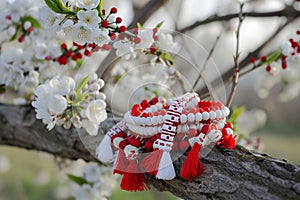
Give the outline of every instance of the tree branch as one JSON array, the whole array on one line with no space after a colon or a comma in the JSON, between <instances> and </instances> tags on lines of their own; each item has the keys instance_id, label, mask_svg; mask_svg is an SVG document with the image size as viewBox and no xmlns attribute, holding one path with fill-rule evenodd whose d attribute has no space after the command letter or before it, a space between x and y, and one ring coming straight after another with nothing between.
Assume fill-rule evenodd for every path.
<instances>
[{"instance_id":1,"label":"tree branch","mask_svg":"<svg viewBox=\"0 0 300 200\"><path fill-rule=\"evenodd\" d=\"M271 43L282 30L297 19L298 15L292 15L294 16L290 16L284 24L278 27L276 31L270 36L259 46L253 51L248 54L240 63L239 61L239 66L240 70L241 70L245 69L248 65L252 57L258 57L262 50L264 48ZM230 67L227 71L222 74L222 79L218 78L211 82L213 83L213 87L216 87L224 83L226 84L230 82L232 78L232 68L234 67ZM209 93L208 88L202 88L197 90L197 93L201 95L200 96L201 98L205 98L207 97Z\"/></svg>"},{"instance_id":2,"label":"tree branch","mask_svg":"<svg viewBox=\"0 0 300 200\"><path fill-rule=\"evenodd\" d=\"M299 14L299 11L295 10L292 6L286 6L285 9L279 11L269 12L260 13L252 12L246 12L242 14L248 18L254 17L257 18L276 17L289 17L294 16ZM222 16L214 15L206 19L201 21L197 21L194 23L188 26L178 30L178 31L183 33L187 31L191 30L199 26L205 25L210 23L217 22L227 21L239 17L239 13L234 13L236 14L230 14Z\"/></svg>"},{"instance_id":3,"label":"tree branch","mask_svg":"<svg viewBox=\"0 0 300 200\"><path fill-rule=\"evenodd\" d=\"M191 182L186 181L178 177L173 180L169 181L158 180L148 175L147 176L148 181L159 190L171 192L177 196L186 199L295 199L299 199L300 191L300 167L290 164L285 161L272 158L266 155L248 151L242 147L238 146L235 150L227 150L215 148L205 157L201 159L204 164L205 172L202 176ZM61 129L56 129L48 132L40 120L36 120L33 108L29 107L21 107L0 105L0 144L13 146L47 152L53 155L71 159L77 159L81 158L87 161L96 161L95 157L88 152L85 148L77 133L74 129L68 131ZM101 130L105 132L115 123L111 115L109 119L102 123ZM174 162L176 173L179 174L185 157L185 155ZM90 137L95 144L98 144L100 137Z\"/></svg>"}]
</instances>

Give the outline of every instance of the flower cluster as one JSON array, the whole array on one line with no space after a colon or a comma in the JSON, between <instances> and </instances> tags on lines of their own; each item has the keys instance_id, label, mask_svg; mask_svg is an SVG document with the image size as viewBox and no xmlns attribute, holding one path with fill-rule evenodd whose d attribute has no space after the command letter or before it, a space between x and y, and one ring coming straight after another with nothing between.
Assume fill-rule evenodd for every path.
<instances>
[{"instance_id":1,"label":"flower cluster","mask_svg":"<svg viewBox=\"0 0 300 200\"><path fill-rule=\"evenodd\" d=\"M104 9L100 8L102 7L100 0L92 0L86 1L78 0L76 5L63 5L62 1L45 0L49 8L45 8L47 11L44 18L47 25L49 29L53 29L57 31L61 30L68 36L76 43L80 45L84 45L87 43L92 43L101 47L106 44L110 43L110 37L114 37L115 33L125 32L127 27L118 25L123 22L121 17L114 17L118 10L115 7L111 8L109 13Z\"/></svg>"},{"instance_id":2,"label":"flower cluster","mask_svg":"<svg viewBox=\"0 0 300 200\"><path fill-rule=\"evenodd\" d=\"M112 170L106 167L101 166L101 167L94 163L87 165L84 170L84 176L82 177L69 176L69 178L77 180L79 179L82 180L82 183L78 189L74 190L73 189L72 196L77 200L83 200L87 199L92 200L104 200L109 196L110 196L112 192L116 186L116 178L114 178L111 174Z\"/></svg>"},{"instance_id":3,"label":"flower cluster","mask_svg":"<svg viewBox=\"0 0 300 200\"><path fill-rule=\"evenodd\" d=\"M266 98L270 95L270 90L274 88L276 85L281 84L281 88L278 97L279 100L285 102L292 100L300 95L300 72L299 68L300 58L300 31L297 31L296 34L283 44L280 51L275 52L268 56L262 56L258 63L255 58L250 61L257 66L266 66L260 69L268 73L260 73L257 81L258 85L257 88L258 96L262 98Z\"/></svg>"},{"instance_id":4,"label":"flower cluster","mask_svg":"<svg viewBox=\"0 0 300 200\"><path fill-rule=\"evenodd\" d=\"M137 28L132 31L132 33L128 32L122 33L124 34L119 34L119 40L114 42L113 46L116 50L116 54L126 60L136 57L136 50L143 50L144 53L154 55L154 57L150 63L154 63L161 58L173 62L170 53L174 54L178 53L181 47L178 43L173 41L173 38L171 34L159 31L160 23L156 28L151 29L147 29Z\"/></svg>"},{"instance_id":5,"label":"flower cluster","mask_svg":"<svg viewBox=\"0 0 300 200\"><path fill-rule=\"evenodd\" d=\"M97 135L99 124L106 119L107 115L105 110L106 106L105 99L105 95L99 91L104 85L103 80L99 79L96 74L84 77L79 73L75 78L75 79L65 76L54 78L37 87L35 91L36 100L31 103L36 109L36 115L37 119L42 119L43 123L48 125L46 126L50 131L56 125L63 125L64 128L69 129L73 125L77 128L83 128L91 135Z\"/></svg>"}]
</instances>

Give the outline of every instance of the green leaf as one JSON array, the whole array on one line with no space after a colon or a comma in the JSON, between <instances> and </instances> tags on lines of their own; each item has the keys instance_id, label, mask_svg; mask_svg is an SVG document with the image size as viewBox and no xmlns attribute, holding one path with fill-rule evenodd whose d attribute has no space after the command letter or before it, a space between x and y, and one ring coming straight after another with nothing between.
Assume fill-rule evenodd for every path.
<instances>
[{"instance_id":1,"label":"green leaf","mask_svg":"<svg viewBox=\"0 0 300 200\"><path fill-rule=\"evenodd\" d=\"M160 23L156 25L156 28L159 28L163 25L164 21L161 21Z\"/></svg>"},{"instance_id":2,"label":"green leaf","mask_svg":"<svg viewBox=\"0 0 300 200\"><path fill-rule=\"evenodd\" d=\"M245 112L246 109L245 106L240 106L242 107L233 107L233 111L232 114L228 120L229 121L233 124L234 128L236 124L236 122L237 120L240 115Z\"/></svg>"},{"instance_id":3,"label":"green leaf","mask_svg":"<svg viewBox=\"0 0 300 200\"><path fill-rule=\"evenodd\" d=\"M82 79L77 86L75 90L75 97L77 97L80 93L81 91L85 86L88 82L89 78L89 75L88 75Z\"/></svg>"},{"instance_id":4,"label":"green leaf","mask_svg":"<svg viewBox=\"0 0 300 200\"><path fill-rule=\"evenodd\" d=\"M72 181L76 183L81 186L81 185L86 184L90 184L87 180L81 177L70 174L67 174L67 177Z\"/></svg>"},{"instance_id":5,"label":"green leaf","mask_svg":"<svg viewBox=\"0 0 300 200\"><path fill-rule=\"evenodd\" d=\"M18 26L15 33L10 39L10 41L17 40L15 39L19 38L22 32L22 27L20 26Z\"/></svg>"},{"instance_id":6,"label":"green leaf","mask_svg":"<svg viewBox=\"0 0 300 200\"><path fill-rule=\"evenodd\" d=\"M25 23L27 21L31 22L31 24L33 27L38 29L42 27L41 26L38 20L31 16L26 16L21 19L22 23Z\"/></svg>"},{"instance_id":7,"label":"green leaf","mask_svg":"<svg viewBox=\"0 0 300 200\"><path fill-rule=\"evenodd\" d=\"M63 0L45 0L45 2L50 9L56 13L65 14L75 15L75 13L71 11L66 7L62 1Z\"/></svg>"},{"instance_id":8,"label":"green leaf","mask_svg":"<svg viewBox=\"0 0 300 200\"><path fill-rule=\"evenodd\" d=\"M72 104L73 106L76 105L81 102L88 96L88 92L86 92L81 95L77 96L74 100Z\"/></svg>"},{"instance_id":9,"label":"green leaf","mask_svg":"<svg viewBox=\"0 0 300 200\"><path fill-rule=\"evenodd\" d=\"M142 27L141 23L137 22L137 28L139 29L143 28Z\"/></svg>"},{"instance_id":10,"label":"green leaf","mask_svg":"<svg viewBox=\"0 0 300 200\"><path fill-rule=\"evenodd\" d=\"M266 60L262 62L262 64L266 64L267 65L279 59L282 55L282 54L281 50L279 50L273 53L266 57L268 58Z\"/></svg>"},{"instance_id":11,"label":"green leaf","mask_svg":"<svg viewBox=\"0 0 300 200\"><path fill-rule=\"evenodd\" d=\"M171 64L172 66L174 62L174 61L171 55L167 53L163 53L160 55L161 57L162 58L169 61Z\"/></svg>"}]
</instances>

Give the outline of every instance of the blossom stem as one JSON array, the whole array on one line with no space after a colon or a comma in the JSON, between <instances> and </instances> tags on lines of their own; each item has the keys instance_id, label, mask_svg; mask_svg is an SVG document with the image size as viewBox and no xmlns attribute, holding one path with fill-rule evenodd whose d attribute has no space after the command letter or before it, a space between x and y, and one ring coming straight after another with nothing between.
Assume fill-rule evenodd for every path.
<instances>
[{"instance_id":1,"label":"blossom stem","mask_svg":"<svg viewBox=\"0 0 300 200\"><path fill-rule=\"evenodd\" d=\"M229 97L227 101L226 107L230 107L231 104L234 96L236 92L237 87L239 78L239 73L240 69L239 68L239 58L240 54L239 50L240 32L242 23L245 18L243 15L243 8L244 4L242 2L240 5L240 9L238 25L236 33L236 50L234 58L235 67L234 68L233 75L233 79L232 86Z\"/></svg>"}]
</instances>

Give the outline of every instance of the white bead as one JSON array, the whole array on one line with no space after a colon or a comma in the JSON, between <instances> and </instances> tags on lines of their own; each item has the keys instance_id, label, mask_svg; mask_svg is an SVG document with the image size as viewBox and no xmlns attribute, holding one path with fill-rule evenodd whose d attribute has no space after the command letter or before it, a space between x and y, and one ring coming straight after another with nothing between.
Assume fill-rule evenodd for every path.
<instances>
[{"instance_id":1,"label":"white bead","mask_svg":"<svg viewBox=\"0 0 300 200\"><path fill-rule=\"evenodd\" d=\"M158 103L155 105L157 108L157 110L162 110L163 106L162 103Z\"/></svg>"},{"instance_id":2,"label":"white bead","mask_svg":"<svg viewBox=\"0 0 300 200\"><path fill-rule=\"evenodd\" d=\"M151 125L151 117L147 117L146 120L146 125Z\"/></svg>"},{"instance_id":3,"label":"white bead","mask_svg":"<svg viewBox=\"0 0 300 200\"><path fill-rule=\"evenodd\" d=\"M193 113L189 113L188 116L188 121L191 122L195 121L195 115Z\"/></svg>"},{"instance_id":4,"label":"white bead","mask_svg":"<svg viewBox=\"0 0 300 200\"><path fill-rule=\"evenodd\" d=\"M222 120L218 122L217 125L218 129L222 129L224 126L224 124Z\"/></svg>"},{"instance_id":5,"label":"white bead","mask_svg":"<svg viewBox=\"0 0 300 200\"><path fill-rule=\"evenodd\" d=\"M220 112L222 111L218 110L216 112L216 118L218 118L216 119L221 118L222 113Z\"/></svg>"},{"instance_id":6,"label":"white bead","mask_svg":"<svg viewBox=\"0 0 300 200\"><path fill-rule=\"evenodd\" d=\"M158 109L156 105L152 105L150 108L151 112L155 112L159 110Z\"/></svg>"},{"instance_id":7,"label":"white bead","mask_svg":"<svg viewBox=\"0 0 300 200\"><path fill-rule=\"evenodd\" d=\"M184 114L183 113L180 117L180 122L182 123L186 123L187 121L187 116Z\"/></svg>"},{"instance_id":8,"label":"white bead","mask_svg":"<svg viewBox=\"0 0 300 200\"><path fill-rule=\"evenodd\" d=\"M155 126L153 127L152 128L152 135L156 134L158 132L157 129L159 127Z\"/></svg>"},{"instance_id":9,"label":"white bead","mask_svg":"<svg viewBox=\"0 0 300 200\"><path fill-rule=\"evenodd\" d=\"M161 133L162 129L160 125L158 128L158 131L156 132Z\"/></svg>"},{"instance_id":10,"label":"white bead","mask_svg":"<svg viewBox=\"0 0 300 200\"><path fill-rule=\"evenodd\" d=\"M180 125L178 125L177 129L177 133L180 133L182 130L182 126Z\"/></svg>"},{"instance_id":11,"label":"white bead","mask_svg":"<svg viewBox=\"0 0 300 200\"><path fill-rule=\"evenodd\" d=\"M114 137L113 143L116 148L120 148L119 147L120 142L124 140L122 137L116 137L115 139Z\"/></svg>"},{"instance_id":12,"label":"white bead","mask_svg":"<svg viewBox=\"0 0 300 200\"><path fill-rule=\"evenodd\" d=\"M163 123L164 119L162 115L159 115L158 118L158 122L159 124Z\"/></svg>"},{"instance_id":13,"label":"white bead","mask_svg":"<svg viewBox=\"0 0 300 200\"><path fill-rule=\"evenodd\" d=\"M215 119L216 117L216 113L214 111L210 111L209 113L209 117L212 119Z\"/></svg>"},{"instance_id":14,"label":"white bead","mask_svg":"<svg viewBox=\"0 0 300 200\"><path fill-rule=\"evenodd\" d=\"M201 124L200 122L197 127L197 130L201 131L203 126L202 122Z\"/></svg>"},{"instance_id":15,"label":"white bead","mask_svg":"<svg viewBox=\"0 0 300 200\"><path fill-rule=\"evenodd\" d=\"M196 118L196 122L197 120L198 122L202 120L202 114L200 113L196 113L195 118Z\"/></svg>"},{"instance_id":16,"label":"white bead","mask_svg":"<svg viewBox=\"0 0 300 200\"><path fill-rule=\"evenodd\" d=\"M151 123L152 125L156 125L157 123L157 116L153 116L152 118L151 116Z\"/></svg>"},{"instance_id":17,"label":"white bead","mask_svg":"<svg viewBox=\"0 0 300 200\"><path fill-rule=\"evenodd\" d=\"M158 97L158 101L162 103L166 103L167 100L163 97Z\"/></svg>"},{"instance_id":18,"label":"white bead","mask_svg":"<svg viewBox=\"0 0 300 200\"><path fill-rule=\"evenodd\" d=\"M203 112L202 114L203 120L208 120L209 118L209 113L207 112Z\"/></svg>"},{"instance_id":19,"label":"white bead","mask_svg":"<svg viewBox=\"0 0 300 200\"><path fill-rule=\"evenodd\" d=\"M191 124L189 127L189 129L197 129L197 126L195 124Z\"/></svg>"},{"instance_id":20,"label":"white bead","mask_svg":"<svg viewBox=\"0 0 300 200\"><path fill-rule=\"evenodd\" d=\"M230 113L230 112L229 108L225 106L224 109L224 110L226 114L227 117Z\"/></svg>"},{"instance_id":21,"label":"white bead","mask_svg":"<svg viewBox=\"0 0 300 200\"><path fill-rule=\"evenodd\" d=\"M186 124L185 123L182 127L182 132L187 133L189 129L188 125Z\"/></svg>"},{"instance_id":22,"label":"white bead","mask_svg":"<svg viewBox=\"0 0 300 200\"><path fill-rule=\"evenodd\" d=\"M140 117L140 124L142 125L146 125L146 118L142 117L141 119Z\"/></svg>"}]
</instances>

